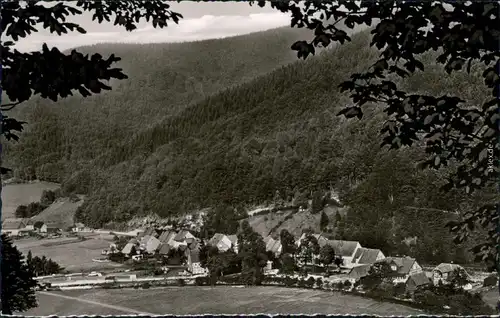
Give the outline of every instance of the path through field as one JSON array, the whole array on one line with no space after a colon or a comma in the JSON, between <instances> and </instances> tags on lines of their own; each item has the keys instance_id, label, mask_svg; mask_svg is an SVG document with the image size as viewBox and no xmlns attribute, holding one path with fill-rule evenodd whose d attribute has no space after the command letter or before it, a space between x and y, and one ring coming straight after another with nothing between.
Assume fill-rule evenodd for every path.
<instances>
[{"instance_id":1,"label":"path through field","mask_svg":"<svg viewBox=\"0 0 500 318\"><path fill-rule=\"evenodd\" d=\"M134 314L175 314L179 315L200 314L313 314L317 313L326 314L357 314L380 315L409 315L426 314L419 310L401 305L385 302L380 302L370 299L352 295L314 290L277 287L256 287L240 288L225 286L210 287L206 286L187 286L183 287L174 287L143 289L116 289L70 290L62 292L38 293L39 307L26 311L23 315L37 316L48 315L120 315L126 312Z\"/></svg>"},{"instance_id":2,"label":"path through field","mask_svg":"<svg viewBox=\"0 0 500 318\"><path fill-rule=\"evenodd\" d=\"M100 307L108 308L114 310L120 311L125 313L129 313L143 315L155 315L149 312L141 311L121 306L107 304L95 301L74 297L69 296L58 293L46 292L39 292L39 294L48 296L52 297L56 297L66 299L71 301L75 301L89 304Z\"/></svg>"}]
</instances>

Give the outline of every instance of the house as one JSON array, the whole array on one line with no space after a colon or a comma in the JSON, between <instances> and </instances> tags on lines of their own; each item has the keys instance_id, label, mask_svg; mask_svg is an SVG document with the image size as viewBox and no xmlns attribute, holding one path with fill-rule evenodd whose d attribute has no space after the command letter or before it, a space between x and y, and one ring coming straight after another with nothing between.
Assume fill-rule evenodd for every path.
<instances>
[{"instance_id":1,"label":"house","mask_svg":"<svg viewBox=\"0 0 500 318\"><path fill-rule=\"evenodd\" d=\"M276 240L270 236L266 236L268 237L264 238L264 242L266 245L266 251L272 252L278 258L281 253L282 249L282 245L280 239Z\"/></svg>"},{"instance_id":2,"label":"house","mask_svg":"<svg viewBox=\"0 0 500 318\"><path fill-rule=\"evenodd\" d=\"M56 234L62 232L62 230L59 224L53 223L48 223L50 224L45 224L46 226L46 233L52 234Z\"/></svg>"},{"instance_id":3,"label":"house","mask_svg":"<svg viewBox=\"0 0 500 318\"><path fill-rule=\"evenodd\" d=\"M341 255L344 261L343 266L348 268L352 268L355 264L353 263L353 259L358 249L362 248L359 242L355 241L333 240L328 240L327 244L333 247L334 251L335 251L335 255Z\"/></svg>"},{"instance_id":4,"label":"house","mask_svg":"<svg viewBox=\"0 0 500 318\"><path fill-rule=\"evenodd\" d=\"M316 239L317 240L320 247L322 247L328 243L328 239L321 234L313 234L313 235ZM304 240L308 233L303 233L296 243L298 247L299 245L299 248L301 244L303 240Z\"/></svg>"},{"instance_id":5,"label":"house","mask_svg":"<svg viewBox=\"0 0 500 318\"><path fill-rule=\"evenodd\" d=\"M206 274L207 273L207 269L202 267L201 264L199 255L200 247L198 243L194 243L196 244L191 244L190 248L186 249L187 263L189 272L194 275Z\"/></svg>"},{"instance_id":6,"label":"house","mask_svg":"<svg viewBox=\"0 0 500 318\"><path fill-rule=\"evenodd\" d=\"M418 273L423 272L422 268L417 262L414 258L408 257L387 257L376 262L376 263L383 262L389 265L391 270L391 274L394 283L405 283L410 276Z\"/></svg>"},{"instance_id":7,"label":"house","mask_svg":"<svg viewBox=\"0 0 500 318\"><path fill-rule=\"evenodd\" d=\"M195 239L197 238L188 231L186 230L182 230L175 236L174 240L178 242L180 242L184 241L189 238Z\"/></svg>"},{"instance_id":8,"label":"house","mask_svg":"<svg viewBox=\"0 0 500 318\"><path fill-rule=\"evenodd\" d=\"M457 264L443 263L442 263L433 269L432 274L432 278L433 282L436 286L440 281L444 284L450 283L451 275L455 270L457 270L465 274L466 277L470 279L470 276L465 269L461 266ZM462 286L466 289L468 289L470 284L466 284L468 285Z\"/></svg>"},{"instance_id":9,"label":"house","mask_svg":"<svg viewBox=\"0 0 500 318\"><path fill-rule=\"evenodd\" d=\"M131 239L124 247L121 251L122 254L126 255L130 255L133 251L133 249L137 247L138 243L139 242L135 239Z\"/></svg>"},{"instance_id":10,"label":"house","mask_svg":"<svg viewBox=\"0 0 500 318\"><path fill-rule=\"evenodd\" d=\"M85 227L83 223L75 223L74 227L72 228L72 232L81 232L85 230Z\"/></svg>"},{"instance_id":11,"label":"house","mask_svg":"<svg viewBox=\"0 0 500 318\"><path fill-rule=\"evenodd\" d=\"M158 253L163 256L167 256L169 253L171 249L170 245L166 243L162 243L160 246L159 250L158 248Z\"/></svg>"},{"instance_id":12,"label":"house","mask_svg":"<svg viewBox=\"0 0 500 318\"><path fill-rule=\"evenodd\" d=\"M370 264L363 264L365 265L360 265L352 267L348 274L349 278L353 278L351 279L357 280L361 278L369 275L370 268L373 266Z\"/></svg>"},{"instance_id":13,"label":"house","mask_svg":"<svg viewBox=\"0 0 500 318\"><path fill-rule=\"evenodd\" d=\"M384 259L385 257L381 250L377 249L362 248L358 248L352 260L352 263L355 264L359 265L366 264L373 264L377 261Z\"/></svg>"},{"instance_id":14,"label":"house","mask_svg":"<svg viewBox=\"0 0 500 318\"><path fill-rule=\"evenodd\" d=\"M174 231L168 230L166 230L162 232L162 234L158 237L159 241L163 244L168 244L172 239L173 241L174 237L178 234Z\"/></svg>"},{"instance_id":15,"label":"house","mask_svg":"<svg viewBox=\"0 0 500 318\"><path fill-rule=\"evenodd\" d=\"M4 233L11 236L18 236L26 229L27 221L29 219L21 218L6 218L2 223L2 233Z\"/></svg>"},{"instance_id":16,"label":"house","mask_svg":"<svg viewBox=\"0 0 500 318\"><path fill-rule=\"evenodd\" d=\"M225 252L232 248L233 243L232 242L230 238L226 235L221 233L217 233L209 240L208 245L217 247L217 249L221 252Z\"/></svg>"},{"instance_id":17,"label":"house","mask_svg":"<svg viewBox=\"0 0 500 318\"><path fill-rule=\"evenodd\" d=\"M161 244L160 239L159 241L156 237L147 235L147 236L142 237L139 242L139 248L149 254L154 254Z\"/></svg>"},{"instance_id":18,"label":"house","mask_svg":"<svg viewBox=\"0 0 500 318\"><path fill-rule=\"evenodd\" d=\"M40 233L47 233L47 225L43 222L35 222L36 226L34 227L36 231L38 231Z\"/></svg>"},{"instance_id":19,"label":"house","mask_svg":"<svg viewBox=\"0 0 500 318\"><path fill-rule=\"evenodd\" d=\"M412 293L419 289L427 286L432 285L432 281L427 276L424 272L418 272L420 273L416 273L409 276L405 284L405 288L407 292Z\"/></svg>"}]
</instances>

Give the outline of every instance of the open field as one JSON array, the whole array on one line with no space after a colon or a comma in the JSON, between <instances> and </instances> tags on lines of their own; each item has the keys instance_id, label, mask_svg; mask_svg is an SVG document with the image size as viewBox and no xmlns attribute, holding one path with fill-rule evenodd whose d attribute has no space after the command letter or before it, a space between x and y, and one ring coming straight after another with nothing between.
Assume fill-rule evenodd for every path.
<instances>
[{"instance_id":1,"label":"open field","mask_svg":"<svg viewBox=\"0 0 500 318\"><path fill-rule=\"evenodd\" d=\"M500 299L498 288L492 288L492 289L483 293L482 293L484 301L489 305L494 308L497 308L497 304Z\"/></svg>"},{"instance_id":2,"label":"open field","mask_svg":"<svg viewBox=\"0 0 500 318\"><path fill-rule=\"evenodd\" d=\"M56 190L61 186L56 183L37 181L36 182L21 184L8 184L3 186L1 195L2 199L2 219L15 217L15 211L19 205L27 205L30 203L40 201L43 190Z\"/></svg>"},{"instance_id":3,"label":"open field","mask_svg":"<svg viewBox=\"0 0 500 318\"><path fill-rule=\"evenodd\" d=\"M353 314L396 315L425 314L419 310L396 304L381 302L357 296L322 291L293 289L278 287L229 287L225 286L209 287L187 286L149 289L145 290L124 289L116 290L76 290L61 292L38 293L40 307L27 311L23 315L50 315L117 314L199 314L203 313L220 314L292 313L297 314L301 313L308 314L320 313L327 314Z\"/></svg>"},{"instance_id":4,"label":"open field","mask_svg":"<svg viewBox=\"0 0 500 318\"><path fill-rule=\"evenodd\" d=\"M33 222L40 221L47 223L57 224L58 227L62 229L66 229L74 225L74 216L77 208L83 204L83 200L77 201L75 202L68 198L59 198L48 207L39 214L32 218Z\"/></svg>"},{"instance_id":5,"label":"open field","mask_svg":"<svg viewBox=\"0 0 500 318\"><path fill-rule=\"evenodd\" d=\"M14 242L21 252L26 255L31 249L33 256L45 256L52 259L69 271L74 272L85 272L109 268L115 268L122 265L111 263L101 263L93 262L92 259L102 257L101 252L104 249L109 247L110 241L108 236L94 235L83 241L76 238L42 239L44 240L28 239L19 240Z\"/></svg>"}]
</instances>

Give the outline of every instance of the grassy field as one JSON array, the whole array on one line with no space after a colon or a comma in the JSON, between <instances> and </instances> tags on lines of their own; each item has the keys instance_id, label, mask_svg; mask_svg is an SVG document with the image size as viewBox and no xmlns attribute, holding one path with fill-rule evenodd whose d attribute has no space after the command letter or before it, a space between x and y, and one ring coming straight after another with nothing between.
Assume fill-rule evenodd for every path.
<instances>
[{"instance_id":1,"label":"grassy field","mask_svg":"<svg viewBox=\"0 0 500 318\"><path fill-rule=\"evenodd\" d=\"M330 292L272 287L228 287L224 286L210 287L202 287L189 286L181 288L176 287L141 290L126 289L116 290L79 290L45 293L38 296L40 307L27 311L23 315L64 315L141 313L146 314L249 314L266 313L271 314L286 313L297 314L301 313L308 314L320 313L327 314L351 314L396 315L425 314L418 310L400 305L375 301L367 298Z\"/></svg>"},{"instance_id":2,"label":"grassy field","mask_svg":"<svg viewBox=\"0 0 500 318\"><path fill-rule=\"evenodd\" d=\"M74 216L77 208L83 204L83 200L78 201L74 202L68 198L60 198L53 203L47 208L37 215L32 218L33 221L41 221L46 223L50 223L57 224L61 229L66 229L74 224Z\"/></svg>"},{"instance_id":3,"label":"grassy field","mask_svg":"<svg viewBox=\"0 0 500 318\"><path fill-rule=\"evenodd\" d=\"M45 256L52 259L69 271L74 272L86 272L90 271L117 267L119 264L109 263L101 263L93 262L92 259L102 257L101 251L109 247L110 241L110 236L93 235L84 241L71 238L49 239L38 240L32 239L24 239L13 242L25 256L31 249L33 256Z\"/></svg>"},{"instance_id":4,"label":"grassy field","mask_svg":"<svg viewBox=\"0 0 500 318\"><path fill-rule=\"evenodd\" d=\"M1 195L2 199L2 220L6 218L11 218L15 217L15 212L16 208L20 205L27 205L33 202L38 202L41 198L42 192L45 190L54 190L58 189L61 185L55 183L45 182L36 181L31 183L23 184L8 184L3 186Z\"/></svg>"}]
</instances>

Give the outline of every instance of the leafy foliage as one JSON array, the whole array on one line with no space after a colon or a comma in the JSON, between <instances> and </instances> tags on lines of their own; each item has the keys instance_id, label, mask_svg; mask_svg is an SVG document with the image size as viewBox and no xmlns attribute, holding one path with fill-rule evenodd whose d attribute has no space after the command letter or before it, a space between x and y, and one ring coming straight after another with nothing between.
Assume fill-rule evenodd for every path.
<instances>
[{"instance_id":1,"label":"leafy foliage","mask_svg":"<svg viewBox=\"0 0 500 318\"><path fill-rule=\"evenodd\" d=\"M26 263L23 256L15 246L13 246L11 239L2 233L1 238L2 247L1 252L2 259L1 266L1 294L2 306L1 310L3 314L13 314L13 312L22 312L37 306L35 294L35 289L37 282L33 279L34 275L31 269Z\"/></svg>"},{"instance_id":2,"label":"leafy foliage","mask_svg":"<svg viewBox=\"0 0 500 318\"><path fill-rule=\"evenodd\" d=\"M31 251L29 251L26 259L26 263L35 276L45 276L59 273L64 269L60 265L51 259L49 259L44 256L40 257L38 256L32 257Z\"/></svg>"},{"instance_id":3,"label":"leafy foliage","mask_svg":"<svg viewBox=\"0 0 500 318\"><path fill-rule=\"evenodd\" d=\"M238 242L239 246L238 255L241 260L242 270L241 274L242 282L247 285L260 285L264 276L263 269L267 263L266 247L262 237L258 234L250 227L249 223L246 220L241 223L241 227L238 236Z\"/></svg>"}]
</instances>

